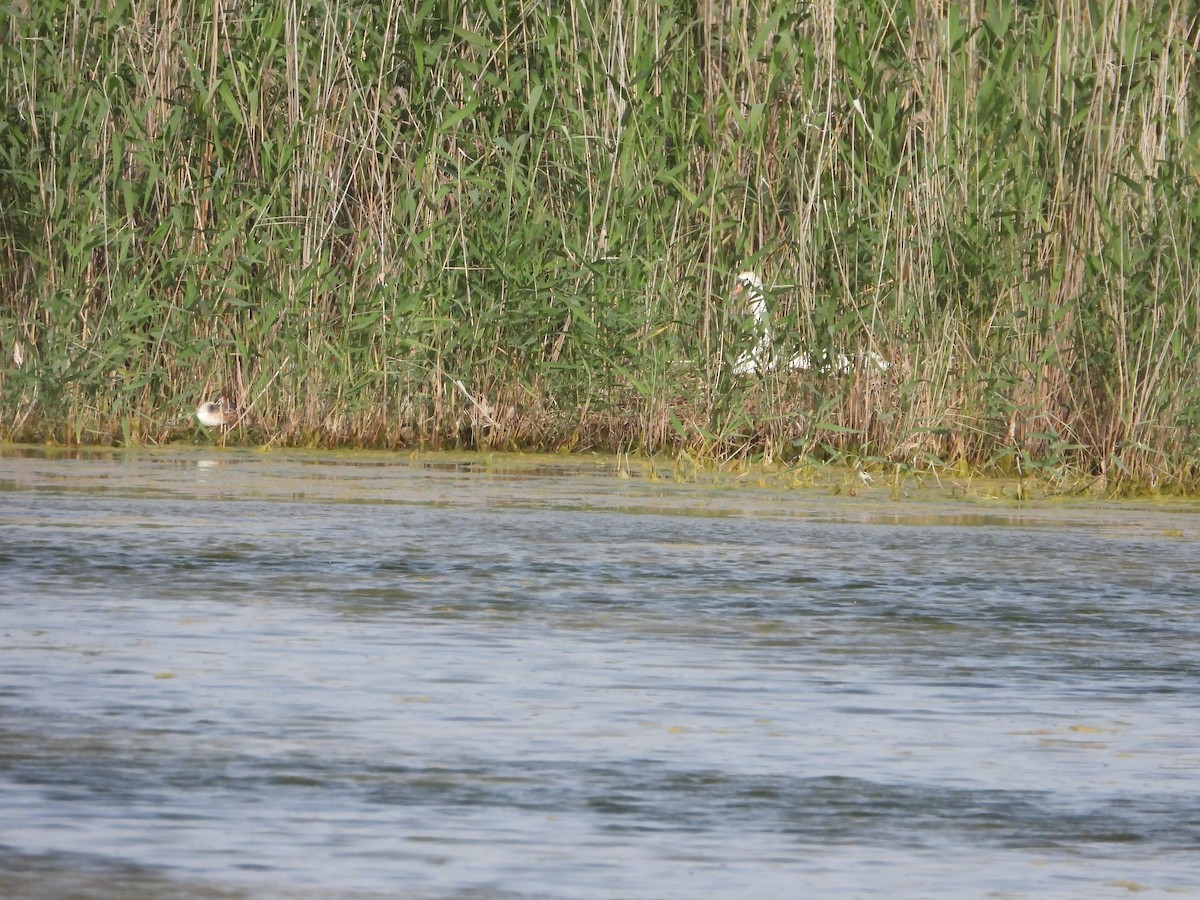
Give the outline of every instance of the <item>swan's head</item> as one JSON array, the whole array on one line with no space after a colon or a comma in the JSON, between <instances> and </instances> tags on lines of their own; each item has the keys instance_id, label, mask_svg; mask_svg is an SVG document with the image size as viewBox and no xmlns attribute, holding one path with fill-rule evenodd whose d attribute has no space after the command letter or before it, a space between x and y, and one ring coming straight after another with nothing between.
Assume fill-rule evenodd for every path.
<instances>
[{"instance_id":1,"label":"swan's head","mask_svg":"<svg viewBox=\"0 0 1200 900\"><path fill-rule=\"evenodd\" d=\"M739 290L749 290L753 289L761 292L763 285L761 278L757 273L751 270L746 270L738 274L735 278L735 293Z\"/></svg>"},{"instance_id":2,"label":"swan's head","mask_svg":"<svg viewBox=\"0 0 1200 900\"><path fill-rule=\"evenodd\" d=\"M225 398L220 396L217 400L200 404L196 411L196 417L204 427L222 427L234 424L237 418L237 409Z\"/></svg>"},{"instance_id":3,"label":"swan's head","mask_svg":"<svg viewBox=\"0 0 1200 900\"><path fill-rule=\"evenodd\" d=\"M736 276L733 291L733 296L740 299L744 297L756 321L762 322L766 315L766 307L762 280L756 272L748 270L740 273Z\"/></svg>"}]
</instances>

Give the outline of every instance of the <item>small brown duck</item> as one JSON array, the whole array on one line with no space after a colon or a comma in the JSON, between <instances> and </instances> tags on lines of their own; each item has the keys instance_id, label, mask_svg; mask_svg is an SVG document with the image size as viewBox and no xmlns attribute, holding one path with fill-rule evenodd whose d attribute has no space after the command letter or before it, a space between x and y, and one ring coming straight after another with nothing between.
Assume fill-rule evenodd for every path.
<instances>
[{"instance_id":1,"label":"small brown duck","mask_svg":"<svg viewBox=\"0 0 1200 900\"><path fill-rule=\"evenodd\" d=\"M196 410L196 417L202 426L209 427L218 427L227 428L235 424L238 420L239 416L237 408L222 395L216 400L200 404Z\"/></svg>"}]
</instances>

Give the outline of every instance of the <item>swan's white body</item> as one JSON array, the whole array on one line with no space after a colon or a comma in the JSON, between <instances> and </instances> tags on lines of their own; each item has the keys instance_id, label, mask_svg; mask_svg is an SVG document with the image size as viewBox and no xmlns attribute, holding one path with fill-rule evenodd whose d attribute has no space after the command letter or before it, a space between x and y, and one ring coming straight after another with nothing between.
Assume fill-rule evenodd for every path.
<instances>
[{"instance_id":1,"label":"swan's white body","mask_svg":"<svg viewBox=\"0 0 1200 900\"><path fill-rule=\"evenodd\" d=\"M223 397L215 401L203 403L196 409L196 416L202 426L209 427L227 427L236 423L238 416L237 409Z\"/></svg>"},{"instance_id":2,"label":"swan's white body","mask_svg":"<svg viewBox=\"0 0 1200 900\"><path fill-rule=\"evenodd\" d=\"M754 330L758 337L753 347L743 352L735 363L732 370L735 375L745 375L770 371L777 369L802 370L818 369L839 374L848 374L855 369L885 371L890 367L890 363L876 352L869 350L852 359L844 354L824 355L816 360L805 352L789 358L781 358L774 352L767 308L761 279L754 271L743 271L736 276L733 294L736 298L745 293L755 323Z\"/></svg>"}]
</instances>

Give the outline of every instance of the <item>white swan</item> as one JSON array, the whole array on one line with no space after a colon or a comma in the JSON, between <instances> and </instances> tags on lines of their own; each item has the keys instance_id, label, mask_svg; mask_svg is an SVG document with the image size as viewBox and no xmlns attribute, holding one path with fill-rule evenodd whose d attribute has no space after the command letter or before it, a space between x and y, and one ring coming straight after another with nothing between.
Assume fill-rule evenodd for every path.
<instances>
[{"instance_id":1,"label":"white swan","mask_svg":"<svg viewBox=\"0 0 1200 900\"><path fill-rule=\"evenodd\" d=\"M806 352L787 359L779 357L773 350L772 338L762 281L756 272L747 270L736 275L733 296L738 297L745 293L754 321L754 332L758 336L754 346L743 352L734 364L732 370L735 375L762 373L776 369L805 370L816 369L841 374L848 374L855 369L885 371L890 367L890 363L875 351L868 350L853 359L843 354L830 355L825 353L815 359Z\"/></svg>"},{"instance_id":2,"label":"white swan","mask_svg":"<svg viewBox=\"0 0 1200 900\"><path fill-rule=\"evenodd\" d=\"M234 425L238 419L238 410L223 396L216 400L200 404L196 410L195 414L201 425L208 427L220 427L225 428Z\"/></svg>"}]
</instances>

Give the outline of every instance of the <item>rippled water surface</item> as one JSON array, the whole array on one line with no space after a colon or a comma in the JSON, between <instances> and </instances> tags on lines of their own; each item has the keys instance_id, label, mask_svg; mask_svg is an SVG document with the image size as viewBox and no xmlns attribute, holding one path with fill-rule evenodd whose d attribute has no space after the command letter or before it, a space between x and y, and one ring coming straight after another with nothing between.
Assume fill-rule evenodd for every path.
<instances>
[{"instance_id":1,"label":"rippled water surface","mask_svg":"<svg viewBox=\"0 0 1200 900\"><path fill-rule=\"evenodd\" d=\"M1195 506L1013 504L982 499L892 499L886 486L836 498L823 491L617 477L611 465L496 458L298 455L219 451L100 453L65 459L11 450L0 458L0 896L348 897L1190 896L1200 895L1200 517Z\"/></svg>"}]
</instances>

